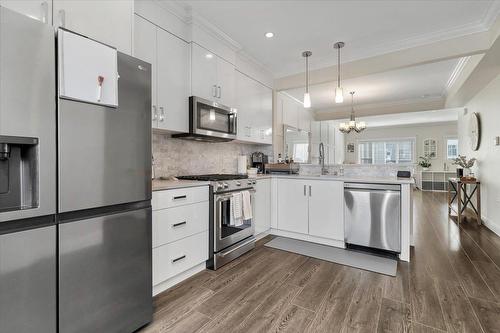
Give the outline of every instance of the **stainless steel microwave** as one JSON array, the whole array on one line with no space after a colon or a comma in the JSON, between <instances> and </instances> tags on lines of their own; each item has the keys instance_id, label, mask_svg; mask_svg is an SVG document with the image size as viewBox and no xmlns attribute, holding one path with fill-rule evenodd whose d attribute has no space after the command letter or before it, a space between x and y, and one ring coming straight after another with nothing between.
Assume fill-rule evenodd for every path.
<instances>
[{"instance_id":1,"label":"stainless steel microwave","mask_svg":"<svg viewBox=\"0 0 500 333\"><path fill-rule=\"evenodd\" d=\"M175 134L171 137L201 141L207 141L218 142L231 141L236 139L237 131L237 110L220 104L219 103L194 96L189 97L189 133Z\"/></svg>"}]
</instances>

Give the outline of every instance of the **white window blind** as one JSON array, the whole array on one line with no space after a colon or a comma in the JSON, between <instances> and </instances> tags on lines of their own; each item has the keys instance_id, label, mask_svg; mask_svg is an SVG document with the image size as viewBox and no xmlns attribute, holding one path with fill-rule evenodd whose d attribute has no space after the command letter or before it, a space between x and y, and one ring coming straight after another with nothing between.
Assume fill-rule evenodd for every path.
<instances>
[{"instance_id":1,"label":"white window blind","mask_svg":"<svg viewBox=\"0 0 500 333\"><path fill-rule=\"evenodd\" d=\"M368 140L358 141L359 163L362 164L396 164L413 163L415 160L415 138L405 138L403 139Z\"/></svg>"}]
</instances>

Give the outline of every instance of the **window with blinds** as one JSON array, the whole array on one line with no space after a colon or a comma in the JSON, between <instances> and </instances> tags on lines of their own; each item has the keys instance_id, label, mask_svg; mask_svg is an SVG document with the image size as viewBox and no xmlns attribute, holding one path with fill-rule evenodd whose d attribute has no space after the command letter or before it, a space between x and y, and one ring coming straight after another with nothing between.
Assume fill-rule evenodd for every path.
<instances>
[{"instance_id":1,"label":"window with blinds","mask_svg":"<svg viewBox=\"0 0 500 333\"><path fill-rule=\"evenodd\" d=\"M396 164L415 163L415 138L405 138L403 139L368 140L358 141L359 163L362 164Z\"/></svg>"}]
</instances>

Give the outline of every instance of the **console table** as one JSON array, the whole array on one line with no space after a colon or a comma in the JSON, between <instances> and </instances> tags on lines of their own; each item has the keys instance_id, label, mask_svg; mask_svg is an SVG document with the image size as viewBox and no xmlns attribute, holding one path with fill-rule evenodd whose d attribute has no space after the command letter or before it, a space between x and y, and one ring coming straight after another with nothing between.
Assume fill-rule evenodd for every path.
<instances>
[{"instance_id":1,"label":"console table","mask_svg":"<svg viewBox=\"0 0 500 333\"><path fill-rule=\"evenodd\" d=\"M457 215L458 225L460 225L464 211L465 211L469 204L476 215L476 219L479 225L481 224L481 203L480 186L480 182L476 180L472 181L462 180L459 178L449 178L448 183L447 189L448 197L448 216L451 216L452 209ZM457 204L457 208L456 211L452 205L456 198ZM476 194L476 199L475 206L472 201L474 194ZM470 195L467 191L469 185L469 188L471 188Z\"/></svg>"}]
</instances>

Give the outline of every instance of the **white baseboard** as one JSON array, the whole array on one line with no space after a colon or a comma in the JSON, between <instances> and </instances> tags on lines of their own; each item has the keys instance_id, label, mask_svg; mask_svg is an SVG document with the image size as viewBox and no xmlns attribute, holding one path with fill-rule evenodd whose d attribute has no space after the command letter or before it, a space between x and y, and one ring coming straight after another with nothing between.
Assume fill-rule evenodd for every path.
<instances>
[{"instance_id":1,"label":"white baseboard","mask_svg":"<svg viewBox=\"0 0 500 333\"><path fill-rule=\"evenodd\" d=\"M257 234L254 236L256 240L257 241L267 236L268 234L269 236L269 231L270 229L267 230Z\"/></svg>"},{"instance_id":2,"label":"white baseboard","mask_svg":"<svg viewBox=\"0 0 500 333\"><path fill-rule=\"evenodd\" d=\"M488 217L482 216L482 221L484 225L498 236L500 236L500 226L487 218Z\"/></svg>"},{"instance_id":3,"label":"white baseboard","mask_svg":"<svg viewBox=\"0 0 500 333\"><path fill-rule=\"evenodd\" d=\"M324 238L293 232L286 231L277 229L270 229L269 233L273 235L291 238L302 240L325 245L337 247L341 248L345 248L345 244L344 241Z\"/></svg>"},{"instance_id":4,"label":"white baseboard","mask_svg":"<svg viewBox=\"0 0 500 333\"><path fill-rule=\"evenodd\" d=\"M206 264L207 263L203 262L173 277L158 284L153 287L153 297L160 293L174 286L179 283L200 272L206 269Z\"/></svg>"}]
</instances>

